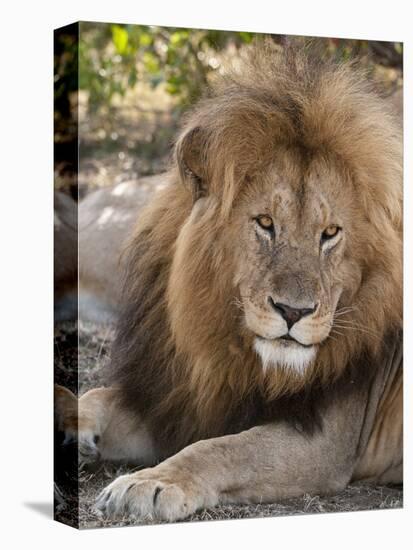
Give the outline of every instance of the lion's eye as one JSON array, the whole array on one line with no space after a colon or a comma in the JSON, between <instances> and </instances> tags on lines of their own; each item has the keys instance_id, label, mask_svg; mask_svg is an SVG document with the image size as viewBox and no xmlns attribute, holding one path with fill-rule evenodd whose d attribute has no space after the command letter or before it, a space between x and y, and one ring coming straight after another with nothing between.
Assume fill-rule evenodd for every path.
<instances>
[{"instance_id":1,"label":"lion's eye","mask_svg":"<svg viewBox=\"0 0 413 550\"><path fill-rule=\"evenodd\" d=\"M272 231L274 227L272 219L268 216L267 215L263 215L256 218L256 221L260 227L268 231Z\"/></svg>"},{"instance_id":2,"label":"lion's eye","mask_svg":"<svg viewBox=\"0 0 413 550\"><path fill-rule=\"evenodd\" d=\"M322 242L333 238L338 235L338 234L341 230L340 226L334 225L330 225L322 232L321 239Z\"/></svg>"}]
</instances>

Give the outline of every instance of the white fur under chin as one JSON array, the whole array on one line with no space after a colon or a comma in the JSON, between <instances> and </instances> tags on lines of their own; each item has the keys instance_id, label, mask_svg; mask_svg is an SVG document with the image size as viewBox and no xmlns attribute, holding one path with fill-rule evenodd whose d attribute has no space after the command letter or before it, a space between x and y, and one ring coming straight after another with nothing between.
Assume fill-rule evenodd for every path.
<instances>
[{"instance_id":1,"label":"white fur under chin","mask_svg":"<svg viewBox=\"0 0 413 550\"><path fill-rule=\"evenodd\" d=\"M314 360L316 355L316 347L303 347L298 344L292 344L284 345L280 343L256 338L254 344L254 349L260 357L263 365L263 369L274 368L283 368L293 370L301 375Z\"/></svg>"}]
</instances>

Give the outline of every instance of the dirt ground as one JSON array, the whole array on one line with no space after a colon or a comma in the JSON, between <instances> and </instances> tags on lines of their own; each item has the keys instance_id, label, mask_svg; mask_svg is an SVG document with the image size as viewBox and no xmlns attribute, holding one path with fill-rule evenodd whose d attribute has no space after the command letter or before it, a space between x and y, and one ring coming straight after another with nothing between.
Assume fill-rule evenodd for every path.
<instances>
[{"instance_id":1,"label":"dirt ground","mask_svg":"<svg viewBox=\"0 0 413 550\"><path fill-rule=\"evenodd\" d=\"M339 494L327 497L305 495L301 498L291 499L272 504L244 505L237 506L228 505L202 511L189 517L186 521L201 521L279 516L380 509L401 508L403 504L403 491L401 486L374 486L358 483L350 486ZM79 334L73 325L63 324L55 328L55 370L57 382L77 392L77 366L79 370L79 389L80 395L92 387L100 386L102 370L108 365L110 358L110 345L114 335L113 325L102 326L89 323L79 323ZM116 477L133 469L124 465L108 464L101 464L78 471L73 469L63 480L58 478L56 486L57 519L77 525L77 508L79 512L79 528L91 528L160 523L152 520L136 520L129 518L109 520L99 515L94 509L95 498L99 492ZM77 485L77 473L79 477L79 498L77 503L76 491ZM79 335L79 360L77 365L77 345Z\"/></svg>"}]
</instances>

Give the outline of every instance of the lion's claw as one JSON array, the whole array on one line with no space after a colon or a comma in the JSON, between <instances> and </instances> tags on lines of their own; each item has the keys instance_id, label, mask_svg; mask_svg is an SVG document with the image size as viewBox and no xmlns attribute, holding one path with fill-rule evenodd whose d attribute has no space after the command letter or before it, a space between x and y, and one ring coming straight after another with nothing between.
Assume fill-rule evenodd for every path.
<instances>
[{"instance_id":1,"label":"lion's claw","mask_svg":"<svg viewBox=\"0 0 413 550\"><path fill-rule=\"evenodd\" d=\"M143 519L157 519L169 521L175 521L184 518L199 508L200 502L190 491L184 489L180 484L144 475L145 471L135 474L120 476L101 492L97 498L96 505L97 510L107 516L117 517L127 515Z\"/></svg>"}]
</instances>

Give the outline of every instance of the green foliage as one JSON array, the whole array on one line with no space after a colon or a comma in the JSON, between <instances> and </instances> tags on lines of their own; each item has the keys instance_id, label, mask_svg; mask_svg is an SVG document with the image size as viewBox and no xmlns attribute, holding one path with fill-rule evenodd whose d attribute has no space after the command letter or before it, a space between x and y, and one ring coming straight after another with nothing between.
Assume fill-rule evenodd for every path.
<instances>
[{"instance_id":1,"label":"green foliage","mask_svg":"<svg viewBox=\"0 0 413 550\"><path fill-rule=\"evenodd\" d=\"M256 34L248 32L239 32L116 24L80 23L79 62L79 89L88 92L88 107L90 112L110 108L115 97L122 97L139 83L144 82L155 88L161 85L174 98L177 105L186 105L195 101L208 85L209 75L220 67L224 53L236 54L239 48L252 42ZM402 44L356 40L330 39L319 39L325 55L344 60L356 55L367 55L374 63L401 68ZM55 60L56 73L55 78L57 94L64 94L76 87L78 74L76 70L77 64L73 62L76 46L70 42L60 57ZM281 43L288 37L273 35L275 41ZM64 79L59 76L64 71Z\"/></svg>"},{"instance_id":2,"label":"green foliage","mask_svg":"<svg viewBox=\"0 0 413 550\"><path fill-rule=\"evenodd\" d=\"M194 101L200 94L207 83L209 73L217 69L219 65L217 57L221 51L231 45L235 48L253 41L254 33L203 30L132 25L81 23L79 54L79 88L89 92L89 108L93 110L109 105L115 93L122 96L140 81L148 82L153 88L163 83L166 91L177 98L178 103L185 104Z\"/></svg>"},{"instance_id":3,"label":"green foliage","mask_svg":"<svg viewBox=\"0 0 413 550\"><path fill-rule=\"evenodd\" d=\"M77 91L78 53L77 34L73 32L61 33L55 32L54 43L54 97L56 114L67 118L70 114L70 105L69 98L70 94Z\"/></svg>"}]
</instances>

